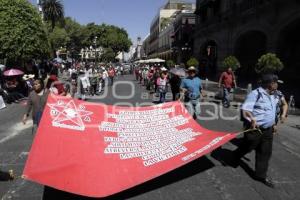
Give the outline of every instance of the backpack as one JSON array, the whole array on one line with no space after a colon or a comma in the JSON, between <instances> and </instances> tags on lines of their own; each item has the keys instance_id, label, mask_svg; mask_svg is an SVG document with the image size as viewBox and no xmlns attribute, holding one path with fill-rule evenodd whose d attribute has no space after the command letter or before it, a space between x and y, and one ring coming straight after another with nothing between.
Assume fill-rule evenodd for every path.
<instances>
[{"instance_id":1,"label":"backpack","mask_svg":"<svg viewBox=\"0 0 300 200\"><path fill-rule=\"evenodd\" d=\"M244 128L245 127L249 127L250 126L250 122L245 118L243 114L243 110L241 108L240 111L240 121L244 122L243 123ZM256 104L262 96L262 93L258 90L260 89L256 89L257 93L258 93L257 96L255 103Z\"/></svg>"}]
</instances>

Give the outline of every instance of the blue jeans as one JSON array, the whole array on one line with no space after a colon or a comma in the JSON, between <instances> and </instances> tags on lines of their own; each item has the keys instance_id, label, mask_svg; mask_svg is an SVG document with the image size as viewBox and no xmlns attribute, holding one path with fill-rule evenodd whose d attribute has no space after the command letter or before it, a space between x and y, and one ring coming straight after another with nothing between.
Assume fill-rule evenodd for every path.
<instances>
[{"instance_id":1,"label":"blue jeans","mask_svg":"<svg viewBox=\"0 0 300 200\"><path fill-rule=\"evenodd\" d=\"M200 109L200 98L194 100L190 100L185 103L185 106L188 111L193 117L194 119L198 118L196 117L199 116L201 112Z\"/></svg>"},{"instance_id":2,"label":"blue jeans","mask_svg":"<svg viewBox=\"0 0 300 200\"><path fill-rule=\"evenodd\" d=\"M166 92L159 92L160 100L159 101L160 103L164 103L165 101Z\"/></svg>"},{"instance_id":3,"label":"blue jeans","mask_svg":"<svg viewBox=\"0 0 300 200\"><path fill-rule=\"evenodd\" d=\"M223 105L226 106L230 106L230 103L229 96L231 88L227 88L223 87Z\"/></svg>"},{"instance_id":4,"label":"blue jeans","mask_svg":"<svg viewBox=\"0 0 300 200\"><path fill-rule=\"evenodd\" d=\"M109 77L110 85L113 86L114 78L115 77Z\"/></svg>"}]
</instances>

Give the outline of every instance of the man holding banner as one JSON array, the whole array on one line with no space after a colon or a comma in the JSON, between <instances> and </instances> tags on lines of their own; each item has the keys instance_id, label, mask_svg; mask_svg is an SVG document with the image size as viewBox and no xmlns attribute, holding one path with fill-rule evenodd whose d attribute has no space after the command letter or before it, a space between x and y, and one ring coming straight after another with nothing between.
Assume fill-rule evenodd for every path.
<instances>
[{"instance_id":1,"label":"man holding banner","mask_svg":"<svg viewBox=\"0 0 300 200\"><path fill-rule=\"evenodd\" d=\"M267 177L267 173L269 162L272 152L273 134L274 130L276 109L276 103L275 98L273 94L277 87L278 76L272 74L268 74L262 76L262 87L259 88L251 92L248 96L242 107L243 115L246 118L245 129L253 129L254 131L247 132L244 136L244 143L234 152L235 158L235 164L246 154L254 150L256 151L255 176L256 180L261 182L269 187L274 188L274 185L271 180Z\"/></svg>"},{"instance_id":2,"label":"man holding banner","mask_svg":"<svg viewBox=\"0 0 300 200\"><path fill-rule=\"evenodd\" d=\"M181 99L184 99L185 104L188 111L193 117L195 120L200 114L200 99L202 87L201 84L201 79L197 77L196 76L196 68L192 66L189 68L188 69L188 77L182 80L181 87L180 85L181 95Z\"/></svg>"}]
</instances>

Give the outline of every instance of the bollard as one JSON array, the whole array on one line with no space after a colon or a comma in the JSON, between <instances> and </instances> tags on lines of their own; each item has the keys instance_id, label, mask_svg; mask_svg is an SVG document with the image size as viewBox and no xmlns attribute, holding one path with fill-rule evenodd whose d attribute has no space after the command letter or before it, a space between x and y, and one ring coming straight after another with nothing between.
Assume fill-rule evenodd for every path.
<instances>
[{"instance_id":1,"label":"bollard","mask_svg":"<svg viewBox=\"0 0 300 200\"><path fill-rule=\"evenodd\" d=\"M293 95L291 95L289 100L288 107L288 111L295 111L295 100Z\"/></svg>"},{"instance_id":2,"label":"bollard","mask_svg":"<svg viewBox=\"0 0 300 200\"><path fill-rule=\"evenodd\" d=\"M208 78L206 78L205 81L205 89L209 88L208 87Z\"/></svg>"},{"instance_id":3,"label":"bollard","mask_svg":"<svg viewBox=\"0 0 300 200\"><path fill-rule=\"evenodd\" d=\"M252 90L252 84L248 84L247 89L247 96Z\"/></svg>"}]
</instances>

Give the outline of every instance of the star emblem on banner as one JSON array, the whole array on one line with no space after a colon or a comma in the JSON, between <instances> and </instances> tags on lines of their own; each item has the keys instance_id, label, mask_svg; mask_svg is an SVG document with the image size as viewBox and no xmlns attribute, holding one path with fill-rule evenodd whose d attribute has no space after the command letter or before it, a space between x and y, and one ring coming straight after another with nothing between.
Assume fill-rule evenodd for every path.
<instances>
[{"instance_id":1,"label":"star emblem on banner","mask_svg":"<svg viewBox=\"0 0 300 200\"><path fill-rule=\"evenodd\" d=\"M89 122L91 121L90 117L93 113L94 112L86 111L84 106L80 104L78 108L75 103L73 100L72 100L67 103L63 102L64 101L59 101L55 104L47 104L50 108L50 114L53 119L51 124L55 127L66 128L74 130L78 130L83 131L85 130L85 126L84 122Z\"/></svg>"}]
</instances>

